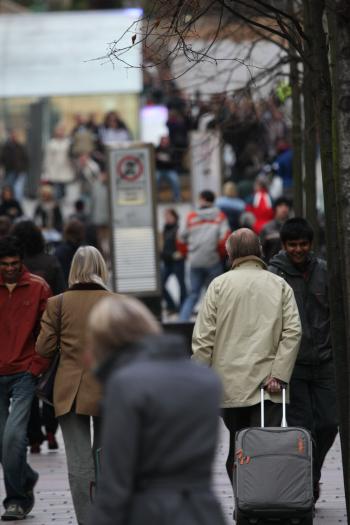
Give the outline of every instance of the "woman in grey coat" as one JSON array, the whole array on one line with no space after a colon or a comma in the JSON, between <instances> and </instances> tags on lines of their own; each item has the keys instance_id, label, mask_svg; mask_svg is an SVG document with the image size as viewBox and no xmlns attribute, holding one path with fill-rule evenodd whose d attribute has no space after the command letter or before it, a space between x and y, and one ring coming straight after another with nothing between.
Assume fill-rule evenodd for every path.
<instances>
[{"instance_id":1,"label":"woman in grey coat","mask_svg":"<svg viewBox=\"0 0 350 525\"><path fill-rule=\"evenodd\" d=\"M188 360L184 349L185 344L181 337L161 334L159 325L150 312L136 299L119 296L118 300L112 297L104 299L95 307L91 315L90 322L92 357L100 364L98 375L105 385L104 420L101 473L98 483L96 500L90 516L89 525L225 525L220 506L211 489L211 472L217 438L221 390L216 376L208 369Z\"/></svg>"}]
</instances>

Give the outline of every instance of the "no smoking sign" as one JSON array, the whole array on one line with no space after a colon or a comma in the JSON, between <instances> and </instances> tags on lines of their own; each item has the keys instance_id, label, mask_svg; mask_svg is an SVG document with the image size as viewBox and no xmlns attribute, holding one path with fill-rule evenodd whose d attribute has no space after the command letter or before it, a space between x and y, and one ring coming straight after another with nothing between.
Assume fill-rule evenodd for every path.
<instances>
[{"instance_id":1,"label":"no smoking sign","mask_svg":"<svg viewBox=\"0 0 350 525\"><path fill-rule=\"evenodd\" d=\"M118 177L125 181L133 182L140 178L144 172L144 168L143 164L139 158L133 155L129 155L121 158L117 164L116 171Z\"/></svg>"}]
</instances>

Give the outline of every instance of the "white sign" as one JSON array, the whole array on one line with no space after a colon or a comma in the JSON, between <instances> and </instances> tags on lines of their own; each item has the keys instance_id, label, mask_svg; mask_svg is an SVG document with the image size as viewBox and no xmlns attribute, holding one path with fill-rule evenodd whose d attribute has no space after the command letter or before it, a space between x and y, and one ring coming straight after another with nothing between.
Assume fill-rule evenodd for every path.
<instances>
[{"instance_id":1,"label":"white sign","mask_svg":"<svg viewBox=\"0 0 350 525\"><path fill-rule=\"evenodd\" d=\"M190 134L191 166L191 177L192 199L195 204L199 194L202 190L212 190L217 196L221 194L222 188L222 178L221 139L219 131L195 131Z\"/></svg>"},{"instance_id":2,"label":"white sign","mask_svg":"<svg viewBox=\"0 0 350 525\"><path fill-rule=\"evenodd\" d=\"M125 146L109 147L109 179L111 210L110 224L111 228L112 260L114 287L117 292L124 293L134 293L138 295L159 295L160 289L160 280L158 259L157 232L154 191L155 179L152 145L136 143Z\"/></svg>"},{"instance_id":3,"label":"white sign","mask_svg":"<svg viewBox=\"0 0 350 525\"><path fill-rule=\"evenodd\" d=\"M1 54L0 97L50 96L113 93L139 93L142 88L142 78L140 66L142 61L139 45L131 46L131 40L135 30L127 30L142 14L141 9L125 9L123 10L112 10L5 15L0 16ZM124 61L134 67L128 67L117 62L113 64L109 59L98 58L106 55L110 44L124 35L117 47L132 46L122 57Z\"/></svg>"}]
</instances>

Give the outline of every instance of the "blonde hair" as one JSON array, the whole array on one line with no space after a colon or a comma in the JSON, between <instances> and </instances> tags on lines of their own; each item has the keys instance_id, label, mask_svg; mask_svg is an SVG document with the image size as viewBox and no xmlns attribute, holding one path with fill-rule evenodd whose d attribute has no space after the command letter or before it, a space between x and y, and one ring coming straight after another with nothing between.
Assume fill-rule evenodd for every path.
<instances>
[{"instance_id":1,"label":"blonde hair","mask_svg":"<svg viewBox=\"0 0 350 525\"><path fill-rule=\"evenodd\" d=\"M100 285L107 289L108 289L107 283L108 279L108 272L106 264L99 250L92 246L83 246L78 248L73 258L70 270L68 281L69 286L80 283L95 283Z\"/></svg>"},{"instance_id":2,"label":"blonde hair","mask_svg":"<svg viewBox=\"0 0 350 525\"><path fill-rule=\"evenodd\" d=\"M230 181L227 181L223 186L223 194L224 196L232 198L237 197L238 193L237 189L236 184Z\"/></svg>"},{"instance_id":3,"label":"blonde hair","mask_svg":"<svg viewBox=\"0 0 350 525\"><path fill-rule=\"evenodd\" d=\"M93 354L97 361L101 361L107 356L126 344L135 342L148 335L161 333L161 326L151 312L138 300L132 297L120 295L112 295L104 298L95 305L91 312L88 323Z\"/></svg>"},{"instance_id":4,"label":"blonde hair","mask_svg":"<svg viewBox=\"0 0 350 525\"><path fill-rule=\"evenodd\" d=\"M43 184L39 187L38 194L40 199L41 197L41 199L46 196L49 196L50 198L54 198L54 191L53 187L49 184Z\"/></svg>"}]
</instances>

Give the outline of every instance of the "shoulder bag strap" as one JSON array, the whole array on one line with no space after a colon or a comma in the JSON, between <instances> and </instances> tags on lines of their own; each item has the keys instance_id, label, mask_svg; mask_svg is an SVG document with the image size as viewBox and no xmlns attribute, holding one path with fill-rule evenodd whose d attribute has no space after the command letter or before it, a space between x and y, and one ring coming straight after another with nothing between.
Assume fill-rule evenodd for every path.
<instances>
[{"instance_id":1,"label":"shoulder bag strap","mask_svg":"<svg viewBox=\"0 0 350 525\"><path fill-rule=\"evenodd\" d=\"M59 296L58 300L57 311L57 319L58 323L57 324L57 345L59 349L60 343L61 332L62 312L63 298L63 294L62 292Z\"/></svg>"}]
</instances>

